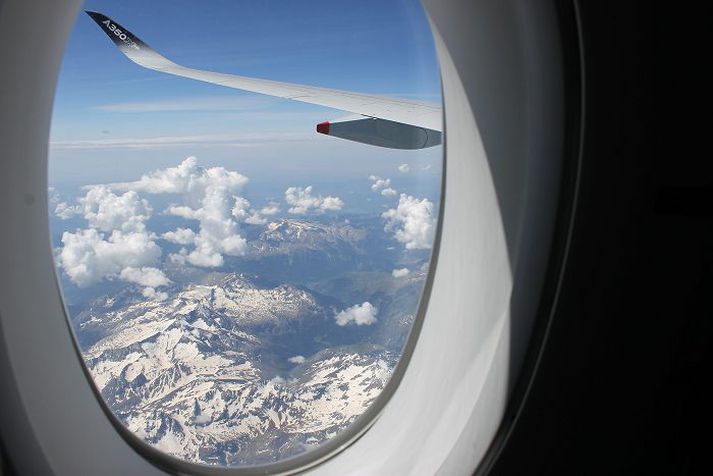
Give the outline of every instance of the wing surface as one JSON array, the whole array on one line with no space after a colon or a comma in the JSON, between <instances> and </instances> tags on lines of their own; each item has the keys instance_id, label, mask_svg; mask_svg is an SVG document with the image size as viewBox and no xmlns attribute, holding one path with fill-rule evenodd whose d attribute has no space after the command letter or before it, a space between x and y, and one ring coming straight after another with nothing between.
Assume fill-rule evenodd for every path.
<instances>
[{"instance_id":1,"label":"wing surface","mask_svg":"<svg viewBox=\"0 0 713 476\"><path fill-rule=\"evenodd\" d=\"M88 15L98 24L125 56L135 63L152 70L246 91L284 98L342 110L370 117L378 118L441 132L442 128L442 110L438 105L401 99L281 82L189 68L176 64L154 50L133 34L113 20L98 12L87 11Z\"/></svg>"}]
</instances>

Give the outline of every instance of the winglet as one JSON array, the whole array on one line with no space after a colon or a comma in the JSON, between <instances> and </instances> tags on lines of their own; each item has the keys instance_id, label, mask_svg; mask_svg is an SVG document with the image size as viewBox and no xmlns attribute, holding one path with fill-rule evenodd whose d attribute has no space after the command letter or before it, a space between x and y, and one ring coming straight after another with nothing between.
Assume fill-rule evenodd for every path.
<instances>
[{"instance_id":1,"label":"winglet","mask_svg":"<svg viewBox=\"0 0 713 476\"><path fill-rule=\"evenodd\" d=\"M145 43L118 23L99 12L89 11L85 11L98 25L122 52L130 57L131 53L147 50L152 51Z\"/></svg>"},{"instance_id":2,"label":"winglet","mask_svg":"<svg viewBox=\"0 0 713 476\"><path fill-rule=\"evenodd\" d=\"M127 58L140 65L147 68L159 71L164 71L171 68L177 68L177 65L158 53L141 40L135 35L113 20L101 13L92 11L85 11L97 24Z\"/></svg>"}]
</instances>

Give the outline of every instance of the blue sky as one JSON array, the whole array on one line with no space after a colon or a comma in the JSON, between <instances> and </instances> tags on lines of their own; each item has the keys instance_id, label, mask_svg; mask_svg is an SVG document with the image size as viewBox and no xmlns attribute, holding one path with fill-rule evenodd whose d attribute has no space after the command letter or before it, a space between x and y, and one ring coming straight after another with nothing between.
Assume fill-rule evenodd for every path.
<instances>
[{"instance_id":1,"label":"blue sky","mask_svg":"<svg viewBox=\"0 0 713 476\"><path fill-rule=\"evenodd\" d=\"M425 181L432 192L439 182L441 147L418 151L392 151L315 134L314 124L350 113L252 94L171 76L140 68L123 57L90 19L81 12L69 40L58 83L50 145L50 182L57 187L133 179L148 171L175 165L188 156L197 156L202 166L222 165L250 177L252 183L274 188L274 193L289 185L324 184L326 194L352 180L365 180L371 174L397 177L396 166L407 162L417 171L431 164L430 170L393 179L412 182L414 187ZM251 1L88 1L83 8L100 11L116 20L157 50L177 63L197 68L304 84L440 102L440 80L428 22L416 0L306 1L271 0Z\"/></svg>"}]
</instances>

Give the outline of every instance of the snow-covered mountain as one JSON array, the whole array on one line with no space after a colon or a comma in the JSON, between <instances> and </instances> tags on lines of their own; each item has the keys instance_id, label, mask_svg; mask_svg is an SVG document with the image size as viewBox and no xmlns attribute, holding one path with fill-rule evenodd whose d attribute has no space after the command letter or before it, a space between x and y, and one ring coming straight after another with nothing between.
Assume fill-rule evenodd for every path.
<instances>
[{"instance_id":1,"label":"snow-covered mountain","mask_svg":"<svg viewBox=\"0 0 713 476\"><path fill-rule=\"evenodd\" d=\"M190 461L230 466L272 462L300 453L332 437L359 417L387 384L411 327L426 274L420 267L420 257L388 247L381 223L367 218L351 217L352 222L323 223L284 218L258 228L245 227L249 247L246 256L227 258L223 269L206 270L165 261L162 269L172 282L160 289L167 299L145 298L141 287L110 280L93 293L104 297L80 299L71 312L72 325L94 381L114 414L133 432L161 450ZM338 313L369 301L376 317L366 325L336 323ZM391 271L404 267L411 269L406 276L396 278Z\"/></svg>"},{"instance_id":2,"label":"snow-covered mountain","mask_svg":"<svg viewBox=\"0 0 713 476\"><path fill-rule=\"evenodd\" d=\"M309 280L322 279L341 274L348 270L379 269L386 271L386 263L392 261L398 253L394 250L388 250L384 243L383 224L369 222L359 223L306 221L292 218L284 218L267 224L259 233L250 237L248 251L245 256L233 259L239 269L255 273L263 277L282 281L303 282Z\"/></svg>"},{"instance_id":3,"label":"snow-covered mountain","mask_svg":"<svg viewBox=\"0 0 713 476\"><path fill-rule=\"evenodd\" d=\"M281 254L293 254L310 250L322 252L344 248L349 248L352 253L366 239L368 232L363 228L356 228L348 224L323 224L286 218L278 221L269 223L258 239L252 243L255 253L261 256L267 256Z\"/></svg>"},{"instance_id":4,"label":"snow-covered mountain","mask_svg":"<svg viewBox=\"0 0 713 476\"><path fill-rule=\"evenodd\" d=\"M109 407L133 432L168 453L193 461L211 464L236 465L273 461L298 453L329 438L355 420L381 392L399 356L379 346L359 343L359 334L350 342L350 330L334 324L334 301L296 286L262 284L242 274L229 274L211 283L190 285L171 290L169 298L163 301L134 297L129 291L97 301L77 318L74 325L81 342L89 343L83 349L88 367ZM92 337L82 340L83 332ZM294 351L291 361L285 357Z\"/></svg>"},{"instance_id":5,"label":"snow-covered mountain","mask_svg":"<svg viewBox=\"0 0 713 476\"><path fill-rule=\"evenodd\" d=\"M327 358L315 358L302 365L290 377L266 380L251 366L233 369L233 379L222 374L219 378L198 376L189 383L179 380L171 382L171 392L154 399L137 402L122 417L129 429L160 449L190 461L226 465L250 465L274 461L298 454L338 433L360 416L382 390L395 365L395 356L384 351L363 352L355 350L332 350L333 355Z\"/></svg>"}]
</instances>

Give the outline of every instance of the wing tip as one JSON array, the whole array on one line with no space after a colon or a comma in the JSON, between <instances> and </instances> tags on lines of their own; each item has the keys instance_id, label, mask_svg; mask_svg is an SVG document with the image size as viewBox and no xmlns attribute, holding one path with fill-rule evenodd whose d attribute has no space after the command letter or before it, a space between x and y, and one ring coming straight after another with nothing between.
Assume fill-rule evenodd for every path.
<instances>
[{"instance_id":1,"label":"wing tip","mask_svg":"<svg viewBox=\"0 0 713 476\"><path fill-rule=\"evenodd\" d=\"M102 30L122 52L128 55L131 50L151 49L147 45L132 33L115 21L102 13L90 10L85 10L85 12Z\"/></svg>"},{"instance_id":2,"label":"wing tip","mask_svg":"<svg viewBox=\"0 0 713 476\"><path fill-rule=\"evenodd\" d=\"M97 21L108 17L99 12L94 11L90 10L84 10L85 13L94 20Z\"/></svg>"},{"instance_id":3,"label":"wing tip","mask_svg":"<svg viewBox=\"0 0 713 476\"><path fill-rule=\"evenodd\" d=\"M325 121L320 123L316 125L316 132L320 133L321 134L329 135L330 127L330 123L329 121Z\"/></svg>"}]
</instances>

